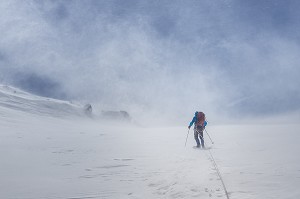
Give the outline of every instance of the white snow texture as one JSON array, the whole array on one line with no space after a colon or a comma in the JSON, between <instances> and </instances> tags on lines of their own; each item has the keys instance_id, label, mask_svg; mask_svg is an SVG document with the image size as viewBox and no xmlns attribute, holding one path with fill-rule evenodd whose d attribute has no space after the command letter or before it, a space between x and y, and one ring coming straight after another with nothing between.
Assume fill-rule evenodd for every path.
<instances>
[{"instance_id":1,"label":"white snow texture","mask_svg":"<svg viewBox=\"0 0 300 199\"><path fill-rule=\"evenodd\" d=\"M1 159L0 170L0 199L72 199L99 198L125 199L188 198L227 198L225 192L210 155L213 155L228 192L229 199L280 199L295 199L300 198L299 186L300 182L300 159L298 154L300 146L299 124L257 125L226 125L220 126L208 125L207 130L214 142L213 146L205 133L206 145L210 150L197 150L192 147L195 143L192 131L190 131L186 148L184 145L188 130L186 126L191 118L187 118L187 123L179 127L144 128L122 123L104 122L86 117L81 111L81 107L68 102L35 96L17 89L6 86L0 86L0 155Z\"/></svg>"}]
</instances>

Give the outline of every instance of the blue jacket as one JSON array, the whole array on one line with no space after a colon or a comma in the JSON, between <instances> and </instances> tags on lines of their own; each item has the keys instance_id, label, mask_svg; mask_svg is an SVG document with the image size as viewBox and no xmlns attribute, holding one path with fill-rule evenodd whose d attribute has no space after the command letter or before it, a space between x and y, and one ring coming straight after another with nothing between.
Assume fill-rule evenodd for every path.
<instances>
[{"instance_id":1,"label":"blue jacket","mask_svg":"<svg viewBox=\"0 0 300 199\"><path fill-rule=\"evenodd\" d=\"M197 122L197 116L198 112L195 112L195 115L189 125L190 128L193 124ZM207 121L204 121L204 128L207 124Z\"/></svg>"}]
</instances>

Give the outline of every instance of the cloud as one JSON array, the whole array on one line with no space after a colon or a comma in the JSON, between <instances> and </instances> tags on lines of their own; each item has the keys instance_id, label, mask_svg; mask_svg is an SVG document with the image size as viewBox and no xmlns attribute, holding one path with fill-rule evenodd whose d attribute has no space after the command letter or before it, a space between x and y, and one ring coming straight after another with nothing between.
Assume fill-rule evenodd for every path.
<instances>
[{"instance_id":1,"label":"cloud","mask_svg":"<svg viewBox=\"0 0 300 199\"><path fill-rule=\"evenodd\" d=\"M299 74L299 39L294 30L294 25L299 26L298 4L291 1L285 3L269 1L254 1L248 2L231 0L215 1L136 1L77 1L6 1L0 3L0 30L2 34L0 41L0 80L13 84L22 85L25 89L32 90L42 95L87 101L98 104L102 109L129 109L138 115L146 111L172 119L186 118L196 110L203 110L213 117L224 114L249 115L262 115L275 114L292 110L299 110L299 92L297 88L299 81L295 74Z\"/></svg>"},{"instance_id":2,"label":"cloud","mask_svg":"<svg viewBox=\"0 0 300 199\"><path fill-rule=\"evenodd\" d=\"M16 73L14 77L15 77L14 84L24 89L33 93L47 97L65 99L67 98L61 88L61 85L54 81L53 79L46 76L39 76L33 73Z\"/></svg>"}]
</instances>

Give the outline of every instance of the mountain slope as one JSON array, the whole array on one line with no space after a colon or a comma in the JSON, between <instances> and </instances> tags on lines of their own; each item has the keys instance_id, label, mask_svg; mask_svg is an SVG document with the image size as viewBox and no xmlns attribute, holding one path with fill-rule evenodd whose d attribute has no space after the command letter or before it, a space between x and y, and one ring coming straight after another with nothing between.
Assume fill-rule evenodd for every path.
<instances>
[{"instance_id":1,"label":"mountain slope","mask_svg":"<svg viewBox=\"0 0 300 199\"><path fill-rule=\"evenodd\" d=\"M34 95L16 88L10 86L0 85L0 109L11 109L17 111L22 111L28 113L41 115L46 116L62 117L71 116L84 116L83 107L76 105L66 101L58 100Z\"/></svg>"}]
</instances>

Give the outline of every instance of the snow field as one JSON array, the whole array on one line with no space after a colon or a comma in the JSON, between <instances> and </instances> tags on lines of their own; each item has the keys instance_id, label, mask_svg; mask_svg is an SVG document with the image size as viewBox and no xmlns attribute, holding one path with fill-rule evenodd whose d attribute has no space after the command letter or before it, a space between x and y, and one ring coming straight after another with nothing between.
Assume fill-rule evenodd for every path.
<instances>
[{"instance_id":1,"label":"snow field","mask_svg":"<svg viewBox=\"0 0 300 199\"><path fill-rule=\"evenodd\" d=\"M300 125L287 123L267 124L207 126L207 130L215 144L211 144L209 139L204 132L206 145L210 150L201 150L192 148L195 144L192 130L190 131L186 148L184 145L188 129L184 127L143 128L128 124L104 121L84 117L80 112L80 107L70 103L32 96L27 93L7 87L0 87L0 155L1 159L0 170L0 199L54 199L117 198L121 199L156 198L160 199L171 198L226 198L222 184L213 163L210 152L214 158L231 199L270 198L293 199L300 198L300 192L298 188L300 183L300 162L299 153Z\"/></svg>"}]
</instances>

